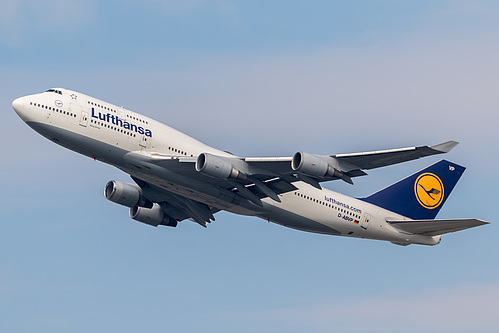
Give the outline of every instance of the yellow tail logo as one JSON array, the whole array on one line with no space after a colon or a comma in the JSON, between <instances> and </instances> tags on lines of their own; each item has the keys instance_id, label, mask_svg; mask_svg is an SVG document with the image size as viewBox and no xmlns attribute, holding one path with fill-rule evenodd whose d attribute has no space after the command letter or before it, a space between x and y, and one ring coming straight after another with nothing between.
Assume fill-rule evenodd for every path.
<instances>
[{"instance_id":1,"label":"yellow tail logo","mask_svg":"<svg viewBox=\"0 0 499 333\"><path fill-rule=\"evenodd\" d=\"M414 185L414 189L415 195L419 203L424 207L428 209L433 209L438 207L442 203L444 195L444 189L443 184L439 177L432 173L422 173L416 180Z\"/></svg>"}]
</instances>

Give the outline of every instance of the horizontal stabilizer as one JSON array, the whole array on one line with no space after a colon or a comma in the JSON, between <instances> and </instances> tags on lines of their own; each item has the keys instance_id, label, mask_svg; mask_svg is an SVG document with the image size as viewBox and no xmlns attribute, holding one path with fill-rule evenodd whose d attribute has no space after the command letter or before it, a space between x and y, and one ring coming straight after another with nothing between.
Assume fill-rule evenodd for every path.
<instances>
[{"instance_id":1,"label":"horizontal stabilizer","mask_svg":"<svg viewBox=\"0 0 499 333\"><path fill-rule=\"evenodd\" d=\"M489 224L489 222L477 219L460 219L436 220L431 219L427 220L410 220L386 221L396 228L404 232L428 236L434 236L462 230L482 225Z\"/></svg>"}]
</instances>

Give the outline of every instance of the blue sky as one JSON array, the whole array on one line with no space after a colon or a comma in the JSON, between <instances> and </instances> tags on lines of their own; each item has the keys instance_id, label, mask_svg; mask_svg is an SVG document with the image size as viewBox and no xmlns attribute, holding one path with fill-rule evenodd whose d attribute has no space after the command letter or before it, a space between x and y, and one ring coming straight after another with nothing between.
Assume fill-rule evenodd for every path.
<instances>
[{"instance_id":1,"label":"blue sky","mask_svg":"<svg viewBox=\"0 0 499 333\"><path fill-rule=\"evenodd\" d=\"M6 0L0 6L0 63L4 158L0 159L2 216L0 251L0 330L22 332L150 331L285 332L401 332L496 332L499 302L498 229L494 221L498 182L497 90L499 86L499 6L493 1L306 1L182 1L64 1ZM73 89L146 114L209 144L245 156L284 156L300 150L321 154L363 151L457 140L462 143L445 157L468 168L438 217L476 217L493 222L488 226L444 236L441 245L399 247L388 243L303 233L258 220L220 212L207 230L187 221L175 228L152 228L130 220L126 209L105 200L101 192L109 179L129 181L126 174L55 145L28 128L11 109L12 99L58 86ZM433 157L369 172L353 186L334 182L326 187L352 196L363 197L441 158Z\"/></svg>"}]
</instances>

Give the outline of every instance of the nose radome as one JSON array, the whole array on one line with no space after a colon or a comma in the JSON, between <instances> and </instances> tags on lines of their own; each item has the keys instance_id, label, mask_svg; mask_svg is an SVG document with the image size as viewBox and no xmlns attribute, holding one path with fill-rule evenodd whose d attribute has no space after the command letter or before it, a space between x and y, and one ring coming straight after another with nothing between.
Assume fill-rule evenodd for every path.
<instances>
[{"instance_id":1,"label":"nose radome","mask_svg":"<svg viewBox=\"0 0 499 333\"><path fill-rule=\"evenodd\" d=\"M13 109L18 113L20 112L24 104L24 100L21 96L21 98L18 98L13 101L12 104Z\"/></svg>"}]
</instances>

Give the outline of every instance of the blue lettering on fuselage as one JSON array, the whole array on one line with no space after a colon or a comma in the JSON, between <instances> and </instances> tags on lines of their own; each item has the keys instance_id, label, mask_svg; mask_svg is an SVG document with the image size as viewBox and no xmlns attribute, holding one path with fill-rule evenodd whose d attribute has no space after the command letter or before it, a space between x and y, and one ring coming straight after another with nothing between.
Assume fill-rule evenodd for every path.
<instances>
[{"instance_id":1,"label":"blue lettering on fuselage","mask_svg":"<svg viewBox=\"0 0 499 333\"><path fill-rule=\"evenodd\" d=\"M103 114L105 113L98 112L98 116L95 112L96 109L92 108L92 115L91 113L92 118L95 118L108 123L112 123L112 124L137 133L150 137L152 137L152 131L137 125L133 124L121 119L116 116L109 113Z\"/></svg>"},{"instance_id":2,"label":"blue lettering on fuselage","mask_svg":"<svg viewBox=\"0 0 499 333\"><path fill-rule=\"evenodd\" d=\"M362 212L362 210L349 205L339 201L333 198L326 196L325 197L325 201L334 204L352 212L357 214L361 214ZM340 217L340 214L339 215Z\"/></svg>"}]
</instances>

